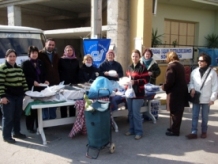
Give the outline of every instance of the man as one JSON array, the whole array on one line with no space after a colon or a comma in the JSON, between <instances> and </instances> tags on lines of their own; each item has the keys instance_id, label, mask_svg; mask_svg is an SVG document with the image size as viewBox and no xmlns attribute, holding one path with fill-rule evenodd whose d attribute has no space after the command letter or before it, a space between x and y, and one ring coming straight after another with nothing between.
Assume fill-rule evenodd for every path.
<instances>
[{"instance_id":1,"label":"man","mask_svg":"<svg viewBox=\"0 0 218 164\"><path fill-rule=\"evenodd\" d=\"M110 80L118 81L119 79L119 78L123 77L123 71L122 67L120 63L114 60L115 56L114 52L111 50L107 52L106 56L106 60L100 65L99 70L100 76L103 76L109 79ZM125 101L125 99L123 97L116 95L112 97L110 101L111 101L111 109L112 111L117 110L119 104ZM117 75L115 76L110 76L109 73L110 70L113 70L117 72Z\"/></svg>"},{"instance_id":2,"label":"man","mask_svg":"<svg viewBox=\"0 0 218 164\"><path fill-rule=\"evenodd\" d=\"M58 69L59 57L57 53L55 51L55 42L53 39L49 38L46 40L45 47L39 52L39 56L38 58L44 63L45 69L45 77L46 75L45 79L49 82L50 86L54 85L58 85L60 81ZM46 109L43 109L43 119L52 119L56 118L56 108L50 108Z\"/></svg>"}]
</instances>

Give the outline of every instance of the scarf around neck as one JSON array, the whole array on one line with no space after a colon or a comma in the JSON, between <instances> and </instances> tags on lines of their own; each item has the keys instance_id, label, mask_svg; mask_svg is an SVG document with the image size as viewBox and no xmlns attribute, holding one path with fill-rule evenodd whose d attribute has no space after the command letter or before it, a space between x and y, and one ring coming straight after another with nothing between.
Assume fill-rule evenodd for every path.
<instances>
[{"instance_id":1,"label":"scarf around neck","mask_svg":"<svg viewBox=\"0 0 218 164\"><path fill-rule=\"evenodd\" d=\"M40 83L39 76L41 73L39 66L39 62L38 59L30 59L30 61L35 69L36 71L37 79L38 83L39 81Z\"/></svg>"},{"instance_id":2,"label":"scarf around neck","mask_svg":"<svg viewBox=\"0 0 218 164\"><path fill-rule=\"evenodd\" d=\"M204 74L208 68L208 66L200 68L199 67L199 71L202 78Z\"/></svg>"},{"instance_id":3,"label":"scarf around neck","mask_svg":"<svg viewBox=\"0 0 218 164\"><path fill-rule=\"evenodd\" d=\"M143 57L142 59L144 64L146 67L147 69L151 63L153 59L152 58L148 59L146 59Z\"/></svg>"}]
</instances>

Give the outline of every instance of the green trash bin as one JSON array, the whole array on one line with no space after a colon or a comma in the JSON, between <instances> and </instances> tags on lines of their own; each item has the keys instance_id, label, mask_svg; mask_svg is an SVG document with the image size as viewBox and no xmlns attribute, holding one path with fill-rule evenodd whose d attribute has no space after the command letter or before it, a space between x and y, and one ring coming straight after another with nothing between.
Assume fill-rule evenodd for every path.
<instances>
[{"instance_id":1,"label":"green trash bin","mask_svg":"<svg viewBox=\"0 0 218 164\"><path fill-rule=\"evenodd\" d=\"M111 116L109 106L110 102L108 101L100 101L98 100L92 104L92 106L94 109L94 111L85 111L85 124L86 124L88 140L87 151L86 155L87 157L96 159L98 157L100 150L104 148L109 144L110 144L110 152L113 153L115 148L114 144L111 144L111 119L110 121ZM94 157L89 155L89 148L96 149L97 151L97 155L95 156Z\"/></svg>"}]
</instances>

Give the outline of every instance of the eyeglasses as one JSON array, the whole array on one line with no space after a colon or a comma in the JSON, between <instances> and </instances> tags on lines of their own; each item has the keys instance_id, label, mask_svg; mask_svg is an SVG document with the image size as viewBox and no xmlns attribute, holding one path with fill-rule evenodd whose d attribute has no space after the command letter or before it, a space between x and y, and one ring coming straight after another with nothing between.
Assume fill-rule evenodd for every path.
<instances>
[{"instance_id":1,"label":"eyeglasses","mask_svg":"<svg viewBox=\"0 0 218 164\"><path fill-rule=\"evenodd\" d=\"M198 62L205 62L205 60L198 60Z\"/></svg>"}]
</instances>

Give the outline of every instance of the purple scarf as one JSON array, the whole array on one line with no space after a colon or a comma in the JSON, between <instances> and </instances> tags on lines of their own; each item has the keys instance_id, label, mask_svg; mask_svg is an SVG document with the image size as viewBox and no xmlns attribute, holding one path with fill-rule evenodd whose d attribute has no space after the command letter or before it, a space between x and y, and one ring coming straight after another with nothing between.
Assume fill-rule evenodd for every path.
<instances>
[{"instance_id":1,"label":"purple scarf","mask_svg":"<svg viewBox=\"0 0 218 164\"><path fill-rule=\"evenodd\" d=\"M35 59L30 59L30 60L36 71L37 78L37 82L40 82L39 76L41 73L39 66L39 64L38 59L34 60Z\"/></svg>"}]
</instances>

